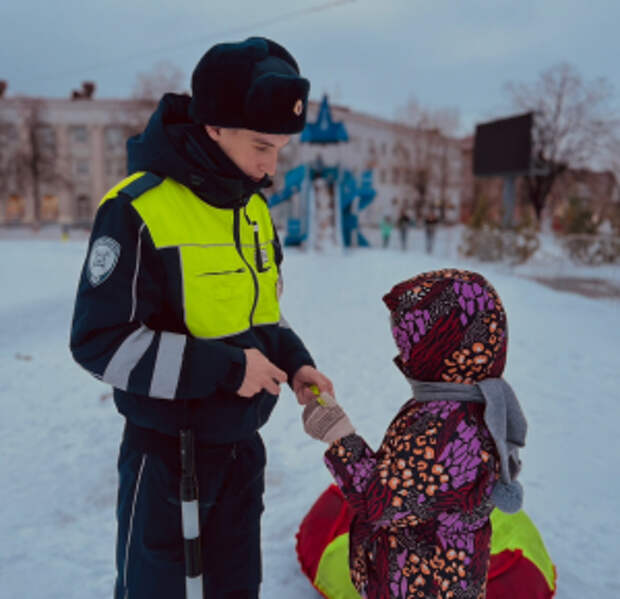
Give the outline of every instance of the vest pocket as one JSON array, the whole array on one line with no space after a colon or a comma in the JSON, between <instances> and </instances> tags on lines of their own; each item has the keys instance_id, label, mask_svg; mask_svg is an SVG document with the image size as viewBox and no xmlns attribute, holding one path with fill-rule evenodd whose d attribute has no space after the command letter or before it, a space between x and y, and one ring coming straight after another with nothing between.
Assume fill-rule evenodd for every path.
<instances>
[{"instance_id":1,"label":"vest pocket","mask_svg":"<svg viewBox=\"0 0 620 599\"><path fill-rule=\"evenodd\" d=\"M218 338L236 334L249 328L249 318L254 299L254 285L252 276L238 254L235 246L185 246L180 248L183 279L185 322L192 335L202 338Z\"/></svg>"},{"instance_id":2,"label":"vest pocket","mask_svg":"<svg viewBox=\"0 0 620 599\"><path fill-rule=\"evenodd\" d=\"M235 270L220 271L210 272L208 271L201 273L195 276L210 276L223 275L238 274L242 273L246 271L247 270L243 268L239 268Z\"/></svg>"}]
</instances>

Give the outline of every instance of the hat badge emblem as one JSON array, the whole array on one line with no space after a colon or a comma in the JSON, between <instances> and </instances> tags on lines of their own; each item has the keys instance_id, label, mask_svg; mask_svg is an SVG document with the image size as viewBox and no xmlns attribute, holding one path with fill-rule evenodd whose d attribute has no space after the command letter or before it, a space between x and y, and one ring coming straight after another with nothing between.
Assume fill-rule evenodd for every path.
<instances>
[{"instance_id":1,"label":"hat badge emblem","mask_svg":"<svg viewBox=\"0 0 620 599\"><path fill-rule=\"evenodd\" d=\"M293 111L296 116L300 116L303 110L303 103L302 99L298 99L295 104L293 108Z\"/></svg>"}]
</instances>

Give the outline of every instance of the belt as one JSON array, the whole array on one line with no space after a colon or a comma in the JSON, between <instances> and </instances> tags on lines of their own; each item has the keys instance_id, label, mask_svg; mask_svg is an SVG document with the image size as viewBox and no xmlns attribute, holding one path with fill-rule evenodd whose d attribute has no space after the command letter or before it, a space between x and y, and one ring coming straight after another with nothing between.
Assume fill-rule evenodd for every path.
<instances>
[{"instance_id":1,"label":"belt","mask_svg":"<svg viewBox=\"0 0 620 599\"><path fill-rule=\"evenodd\" d=\"M153 453L159 456L171 465L177 465L180 469L180 438L139 426L126 419L123 441L138 451L148 453ZM211 444L195 440L196 459L200 462L204 460L224 459L230 456L236 459L237 447L245 441L220 444Z\"/></svg>"}]
</instances>

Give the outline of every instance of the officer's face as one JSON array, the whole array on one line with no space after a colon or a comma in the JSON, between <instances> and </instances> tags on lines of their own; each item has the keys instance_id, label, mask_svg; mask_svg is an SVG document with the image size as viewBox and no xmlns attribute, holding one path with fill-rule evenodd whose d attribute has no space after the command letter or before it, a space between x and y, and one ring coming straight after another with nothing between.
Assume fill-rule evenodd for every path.
<instances>
[{"instance_id":1,"label":"officer's face","mask_svg":"<svg viewBox=\"0 0 620 599\"><path fill-rule=\"evenodd\" d=\"M208 134L243 172L255 181L259 181L266 175L271 177L275 175L279 151L290 141L290 135L262 133L246 129L238 129L207 126L206 130Z\"/></svg>"}]
</instances>

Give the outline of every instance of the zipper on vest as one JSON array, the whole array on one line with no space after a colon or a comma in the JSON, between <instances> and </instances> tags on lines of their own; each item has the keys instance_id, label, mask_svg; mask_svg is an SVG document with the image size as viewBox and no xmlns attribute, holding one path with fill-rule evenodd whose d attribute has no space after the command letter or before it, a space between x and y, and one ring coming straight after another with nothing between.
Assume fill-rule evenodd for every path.
<instances>
[{"instance_id":1,"label":"zipper on vest","mask_svg":"<svg viewBox=\"0 0 620 599\"><path fill-rule=\"evenodd\" d=\"M254 299L249 319L250 325L252 328L254 315L258 301L259 288L257 275L252 267L246 259L243 253L241 244L240 233L240 209L235 207L233 215L233 234L236 248L241 258L248 268L252 276L254 285L255 292Z\"/></svg>"}]
</instances>

